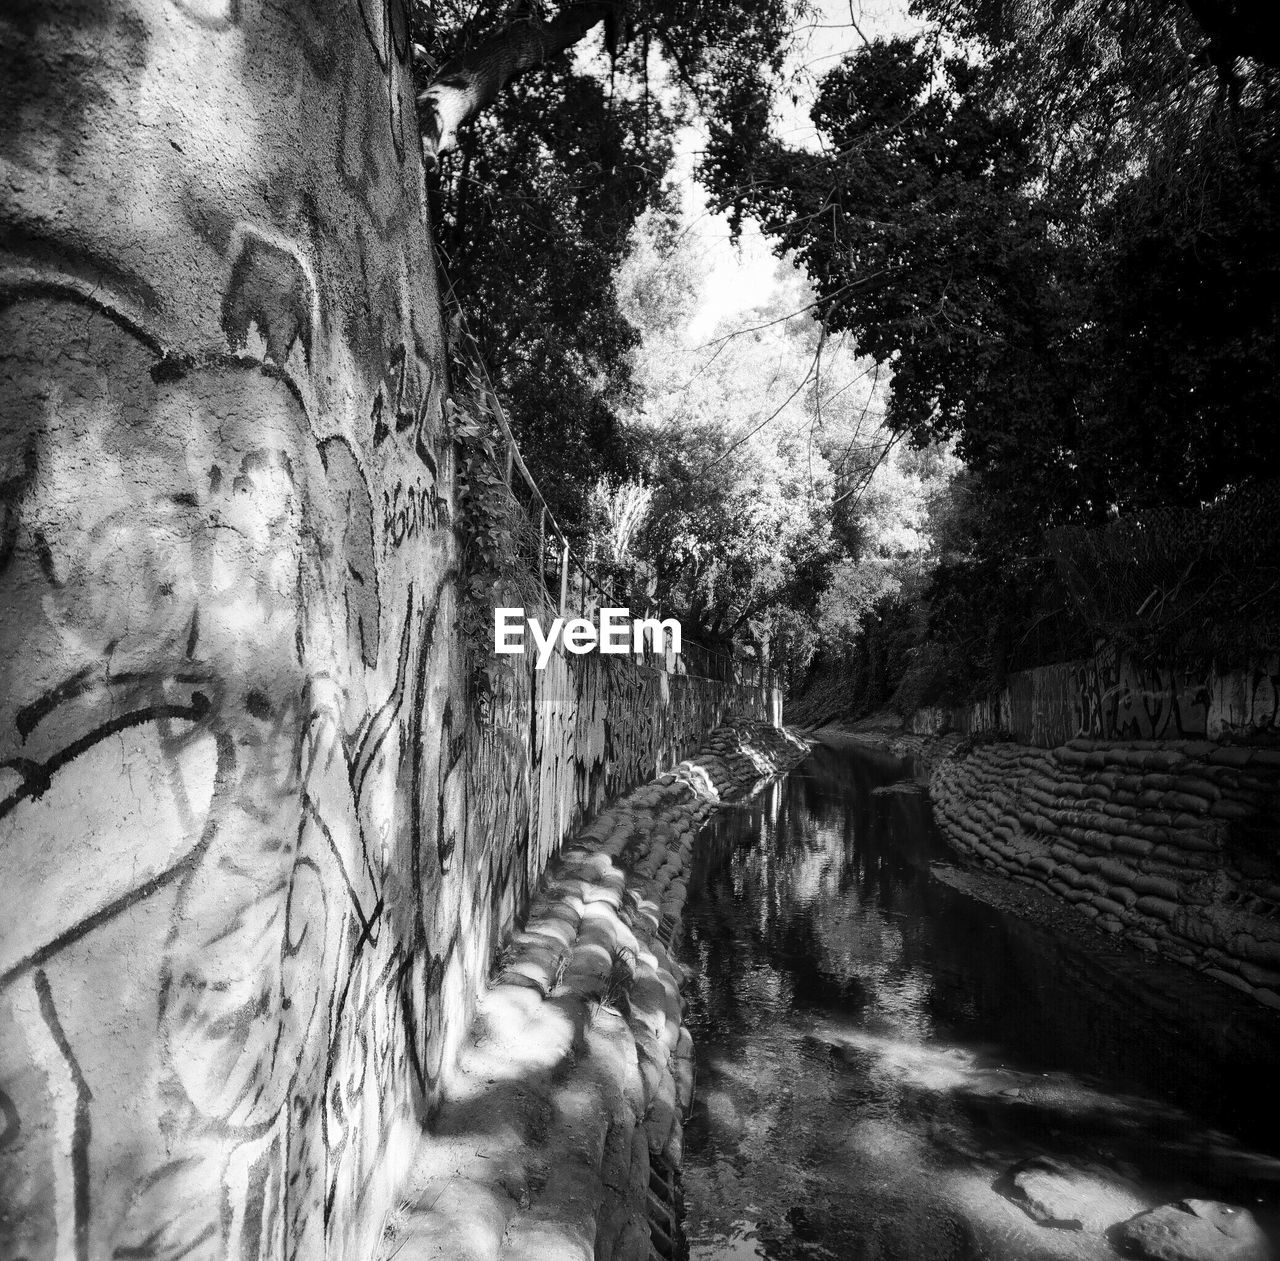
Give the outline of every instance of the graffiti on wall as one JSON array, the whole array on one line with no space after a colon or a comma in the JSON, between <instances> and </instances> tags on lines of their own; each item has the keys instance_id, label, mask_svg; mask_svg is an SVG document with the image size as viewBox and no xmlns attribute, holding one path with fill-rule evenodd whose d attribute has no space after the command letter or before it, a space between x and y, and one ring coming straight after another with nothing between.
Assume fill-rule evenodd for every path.
<instances>
[{"instance_id":1,"label":"graffiti on wall","mask_svg":"<svg viewBox=\"0 0 1280 1261\"><path fill-rule=\"evenodd\" d=\"M382 697L373 670L384 613L371 560L369 496L352 449L339 437L318 442L294 390L267 365L212 357L190 372L156 359L146 340L79 302L31 297L8 305L3 333L12 367L4 412L37 421L7 437L6 465L22 471L6 480L4 781L0 804L11 924L24 906L22 933L7 934L0 983L9 1017L4 1062L41 1066L6 1096L14 1133L2 1149L6 1203L17 1206L30 1256L50 1255L69 1226L79 1255L95 1255L105 1231L116 1251L162 1245L172 1255L313 1255L378 1159L370 1136L386 1134L370 1103L427 1091L421 1021L400 1019L415 1006L399 998L424 954L403 845L408 808L399 773L407 733L423 713L408 683L427 672L428 596L409 595L392 686ZM72 341L72 352L47 365L43 348ZM39 860L17 862L16 845Z\"/></svg>"},{"instance_id":2,"label":"graffiti on wall","mask_svg":"<svg viewBox=\"0 0 1280 1261\"><path fill-rule=\"evenodd\" d=\"M1078 737L1107 740L1269 740L1280 730L1280 657L1265 658L1235 669L1205 668L1197 673L1145 665L1111 651L1086 660L1041 667L1012 676L1003 692L962 708L937 707L918 710L908 719L912 730L919 733L1008 731L1019 740L1040 747L1055 747Z\"/></svg>"},{"instance_id":3,"label":"graffiti on wall","mask_svg":"<svg viewBox=\"0 0 1280 1261\"><path fill-rule=\"evenodd\" d=\"M440 1073L442 961L427 943L432 888L416 860L438 817L417 809L441 775L437 723L451 679L447 462L439 451L438 321L413 146L403 5L386 0L378 29L296 6L180 4L177 27L160 1L120 6L107 42L76 7L42 6L5 33L8 84L31 80L7 150L6 239L0 294L0 851L6 931L0 953L0 1254L7 1256L302 1257L366 1253L397 1164L385 1156L428 1107ZM95 108L67 115L60 96L76 92L78 66ZM293 84L298 113L262 108L281 84ZM193 56L205 67L195 108L182 100ZM153 152L135 118L148 109L164 143Z\"/></svg>"},{"instance_id":4,"label":"graffiti on wall","mask_svg":"<svg viewBox=\"0 0 1280 1261\"><path fill-rule=\"evenodd\" d=\"M57 0L0 14L0 101L22 86L0 145L5 249L0 274L0 916L0 1257L304 1258L369 1256L496 946L567 831L610 796L692 749L731 705L763 714L761 696L622 662L559 658L542 676L516 670L483 710L472 702L455 655L451 454L440 423L441 339L413 120L403 0L369 0L335 11L309 1L123 0L101 16Z\"/></svg>"},{"instance_id":5,"label":"graffiti on wall","mask_svg":"<svg viewBox=\"0 0 1280 1261\"><path fill-rule=\"evenodd\" d=\"M1071 682L1076 694L1076 734L1098 738L1136 740L1192 738L1206 734L1210 702L1209 678L1195 678L1177 670L1143 664L1126 654L1109 651L1071 666Z\"/></svg>"},{"instance_id":6,"label":"graffiti on wall","mask_svg":"<svg viewBox=\"0 0 1280 1261\"><path fill-rule=\"evenodd\" d=\"M1211 697L1208 731L1210 737L1216 739L1253 739L1273 737L1280 731L1280 657L1271 656L1231 672L1214 674L1210 686Z\"/></svg>"}]
</instances>

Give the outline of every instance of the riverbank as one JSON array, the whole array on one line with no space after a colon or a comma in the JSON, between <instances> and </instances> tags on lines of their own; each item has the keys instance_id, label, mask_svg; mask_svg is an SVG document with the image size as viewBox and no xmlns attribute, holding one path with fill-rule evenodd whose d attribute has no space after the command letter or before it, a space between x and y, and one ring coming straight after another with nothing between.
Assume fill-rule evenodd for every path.
<instances>
[{"instance_id":1,"label":"riverbank","mask_svg":"<svg viewBox=\"0 0 1280 1261\"><path fill-rule=\"evenodd\" d=\"M1280 1008L1280 861L1275 840L1280 831L1280 750L1208 741L1111 741L1076 739L1051 749L1031 747L993 734L924 736L872 722L851 730L825 729L811 735L832 747L876 748L914 763L917 777L929 786L935 820L952 849L978 867L1052 894L1105 932L1190 967L1273 1008Z\"/></svg>"},{"instance_id":2,"label":"riverbank","mask_svg":"<svg viewBox=\"0 0 1280 1261\"><path fill-rule=\"evenodd\" d=\"M876 715L856 722L832 724L814 728L804 727L794 728L808 739L837 750L853 750L872 758L887 758L910 765L912 780L927 788L933 770L940 761L953 753L966 738L959 734L927 735L904 729L896 715Z\"/></svg>"},{"instance_id":3,"label":"riverbank","mask_svg":"<svg viewBox=\"0 0 1280 1261\"><path fill-rule=\"evenodd\" d=\"M676 1255L683 1124L692 1096L692 1044L682 1018L682 971L671 955L685 901L695 837L718 807L795 764L809 752L806 743L784 730L753 724L714 731L704 750L606 809L569 842L544 879L524 925L503 950L403 1195L404 1204L389 1224L381 1256L402 1261L556 1261L561 1258L637 1261Z\"/></svg>"},{"instance_id":4,"label":"riverbank","mask_svg":"<svg viewBox=\"0 0 1280 1261\"><path fill-rule=\"evenodd\" d=\"M746 810L722 813L712 848L722 858L693 880L681 958L690 964L686 1021L693 1033L699 1090L685 1133L686 1228L692 1261L739 1261L745 1257L986 1258L990 1261L1105 1261L1123 1233L1177 1231L1183 1258L1269 1257L1258 1236L1277 1227L1275 1134L1258 1108L1271 1086L1280 1032L1275 1015L1227 987L1133 949L1048 893L963 864L939 836L924 792L902 781L901 761L818 745L804 763ZM1192 1199L1241 1229L1241 1238L1192 1241L1212 1224L1176 1207Z\"/></svg>"}]
</instances>

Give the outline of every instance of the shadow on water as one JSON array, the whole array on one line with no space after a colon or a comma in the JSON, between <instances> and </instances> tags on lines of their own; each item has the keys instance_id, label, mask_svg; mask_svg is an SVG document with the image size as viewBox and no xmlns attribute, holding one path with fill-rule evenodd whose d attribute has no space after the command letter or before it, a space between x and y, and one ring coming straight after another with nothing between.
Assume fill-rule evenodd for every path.
<instances>
[{"instance_id":1,"label":"shadow on water","mask_svg":"<svg viewBox=\"0 0 1280 1261\"><path fill-rule=\"evenodd\" d=\"M1267 1122L1280 1038L1278 1022L1250 1002L1175 965L1154 963L1054 914L1045 922L1005 912L981 894L985 880L956 872L930 821L927 796L901 781L904 769L854 753L818 748L803 765L753 803L723 815L696 862L681 954L689 967L687 1019L698 1047L698 1096L686 1133L687 1230L693 1258L1008 1259L1114 1256L1103 1228L1151 1206L1193 1194L1247 1205L1270 1230L1280 1201L1280 1142ZM1041 1227L992 1189L1013 1164L1035 1154L1067 1160L1090 1181L1097 1218L1079 1232Z\"/></svg>"}]
</instances>

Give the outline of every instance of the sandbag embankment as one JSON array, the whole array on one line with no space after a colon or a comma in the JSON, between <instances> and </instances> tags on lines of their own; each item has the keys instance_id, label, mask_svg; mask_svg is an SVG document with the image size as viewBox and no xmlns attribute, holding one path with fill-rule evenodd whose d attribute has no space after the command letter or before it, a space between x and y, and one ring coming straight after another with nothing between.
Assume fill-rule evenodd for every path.
<instances>
[{"instance_id":1,"label":"sandbag embankment","mask_svg":"<svg viewBox=\"0 0 1280 1261\"><path fill-rule=\"evenodd\" d=\"M816 743L835 749L854 749L874 759L886 758L911 764L913 779L927 785L938 762L952 753L967 738L955 732L938 735L926 735L904 730L896 720L891 726L886 720L877 718L849 726L830 726L802 729L802 734Z\"/></svg>"},{"instance_id":2,"label":"sandbag embankment","mask_svg":"<svg viewBox=\"0 0 1280 1261\"><path fill-rule=\"evenodd\" d=\"M505 946L445 1092L444 1103L419 1152L405 1211L391 1224L383 1255L403 1261L568 1261L648 1261L678 1254L678 1183L684 1120L693 1099L693 1047L682 1019L682 970L671 954L681 921L696 836L719 804L793 764L808 752L804 742L772 727L715 730L705 751L609 807L567 844L542 881L523 928Z\"/></svg>"},{"instance_id":3,"label":"sandbag embankment","mask_svg":"<svg viewBox=\"0 0 1280 1261\"><path fill-rule=\"evenodd\" d=\"M1047 888L1111 931L1236 987L1272 1007L1280 1007L1280 750L1219 745L1208 742L1110 742L1078 739L1048 751L1011 743L964 744L935 767L929 784L935 818L953 849L1005 875Z\"/></svg>"}]
</instances>

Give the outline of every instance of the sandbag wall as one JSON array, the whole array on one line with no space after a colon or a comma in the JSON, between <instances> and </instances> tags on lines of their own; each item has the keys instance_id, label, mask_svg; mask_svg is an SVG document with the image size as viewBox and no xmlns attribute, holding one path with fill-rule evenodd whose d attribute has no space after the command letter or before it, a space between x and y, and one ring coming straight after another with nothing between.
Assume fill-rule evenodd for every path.
<instances>
[{"instance_id":1,"label":"sandbag wall","mask_svg":"<svg viewBox=\"0 0 1280 1261\"><path fill-rule=\"evenodd\" d=\"M1280 1007L1280 849L1275 842L1280 821L1280 750L1219 745L1205 741L1117 742L1076 739L1052 750L996 741L963 746L933 769L930 786L936 820L951 846L993 870L1047 889L1070 902L1104 928L1223 981L1273 1007Z\"/></svg>"},{"instance_id":2,"label":"sandbag wall","mask_svg":"<svg viewBox=\"0 0 1280 1261\"><path fill-rule=\"evenodd\" d=\"M455 450L444 420L446 357L415 106L410 7L404 0L319 5L307 0L53 0L0 5L0 597L0 1257L367 1259L501 935L559 840L605 796L690 748L743 697L734 686L671 680L634 662L513 669L502 694L480 697L458 628Z\"/></svg>"},{"instance_id":3,"label":"sandbag wall","mask_svg":"<svg viewBox=\"0 0 1280 1261\"><path fill-rule=\"evenodd\" d=\"M679 935L698 832L720 803L789 767L808 753L802 741L768 725L748 723L716 730L701 753L605 809L570 841L542 878L522 929L506 944L450 1081L449 1095L422 1146L405 1194L409 1207L395 1217L380 1256L408 1261L457 1256L479 1261L572 1256L630 1261L667 1261L681 1255L677 1175L683 1157L683 1124L693 1097L693 1045L682 1017L682 968L671 957Z\"/></svg>"},{"instance_id":4,"label":"sandbag wall","mask_svg":"<svg viewBox=\"0 0 1280 1261\"><path fill-rule=\"evenodd\" d=\"M436 1012L427 1077L435 1083L442 1065L451 1063L469 1021L476 993L494 950L525 909L534 886L565 838L610 801L688 756L722 721L767 721L773 704L771 688L666 672L659 659L569 654L559 651L538 671L531 656L509 658L495 677L494 689L455 719L453 707L445 713L444 745L451 751L442 780L438 830L418 860L430 891L429 913L425 918L429 993Z\"/></svg>"}]
</instances>

